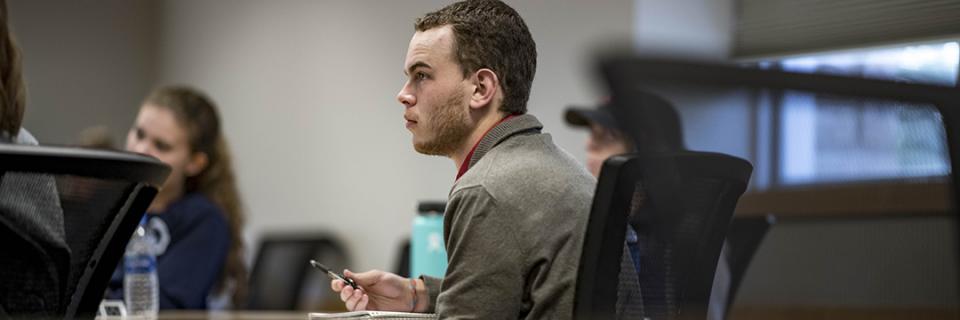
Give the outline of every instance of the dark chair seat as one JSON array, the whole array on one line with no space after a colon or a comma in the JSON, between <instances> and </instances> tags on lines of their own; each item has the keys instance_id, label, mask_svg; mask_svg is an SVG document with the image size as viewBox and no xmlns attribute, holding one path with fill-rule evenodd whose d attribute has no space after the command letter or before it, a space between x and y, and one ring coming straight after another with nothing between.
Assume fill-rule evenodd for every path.
<instances>
[{"instance_id":1,"label":"dark chair seat","mask_svg":"<svg viewBox=\"0 0 960 320\"><path fill-rule=\"evenodd\" d=\"M343 311L343 305L330 287L330 280L327 275L311 267L308 263L312 258L334 270L342 270L349 265L348 256L340 241L331 235L320 233L279 233L262 236L250 280L250 290L247 308L253 310L292 310L315 311Z\"/></svg>"}]
</instances>

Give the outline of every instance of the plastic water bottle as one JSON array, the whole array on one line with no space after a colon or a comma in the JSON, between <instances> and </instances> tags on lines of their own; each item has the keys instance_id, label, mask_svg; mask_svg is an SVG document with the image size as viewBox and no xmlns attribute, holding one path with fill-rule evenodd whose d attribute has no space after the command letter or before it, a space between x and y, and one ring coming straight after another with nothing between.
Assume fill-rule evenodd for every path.
<instances>
[{"instance_id":1,"label":"plastic water bottle","mask_svg":"<svg viewBox=\"0 0 960 320\"><path fill-rule=\"evenodd\" d=\"M152 237L147 234L144 227L146 220L146 215L134 233L126 249L124 257L124 299L129 315L135 316L156 317L159 309L159 288L156 264L156 258L154 254Z\"/></svg>"},{"instance_id":2,"label":"plastic water bottle","mask_svg":"<svg viewBox=\"0 0 960 320\"><path fill-rule=\"evenodd\" d=\"M447 260L443 236L443 213L445 209L445 202L423 202L418 205L418 215L414 218L411 245L411 262L410 275L414 277L425 275L436 277L444 277L447 266Z\"/></svg>"}]
</instances>

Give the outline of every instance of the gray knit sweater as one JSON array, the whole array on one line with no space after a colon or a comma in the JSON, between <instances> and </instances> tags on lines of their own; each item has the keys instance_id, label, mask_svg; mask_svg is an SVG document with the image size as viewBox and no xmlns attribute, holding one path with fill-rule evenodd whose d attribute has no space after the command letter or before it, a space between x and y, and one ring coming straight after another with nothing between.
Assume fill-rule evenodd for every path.
<instances>
[{"instance_id":1,"label":"gray knit sweater","mask_svg":"<svg viewBox=\"0 0 960 320\"><path fill-rule=\"evenodd\" d=\"M0 274L5 275L0 283L0 318L16 317L33 318L43 318L52 317L69 303L70 296L63 296L70 264L70 251L66 241L62 211L54 179L51 175L20 172L0 172L0 233L4 233L0 255ZM17 136L12 137L0 133L0 143L36 145L37 141L25 130L21 129Z\"/></svg>"},{"instance_id":2,"label":"gray knit sweater","mask_svg":"<svg viewBox=\"0 0 960 320\"><path fill-rule=\"evenodd\" d=\"M431 309L444 319L571 319L576 276L588 216L595 184L594 178L568 154L553 143L549 134L541 133L542 125L533 115L522 115L507 120L493 129L482 139L470 160L469 170L453 185L444 219L444 233L448 257L448 268L444 280L424 277L431 299Z\"/></svg>"}]
</instances>

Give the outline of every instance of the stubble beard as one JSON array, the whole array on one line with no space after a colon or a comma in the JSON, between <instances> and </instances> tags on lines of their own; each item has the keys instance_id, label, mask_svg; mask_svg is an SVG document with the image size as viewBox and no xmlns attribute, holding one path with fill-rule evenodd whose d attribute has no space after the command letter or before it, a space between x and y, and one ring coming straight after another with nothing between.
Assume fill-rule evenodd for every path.
<instances>
[{"instance_id":1,"label":"stubble beard","mask_svg":"<svg viewBox=\"0 0 960 320\"><path fill-rule=\"evenodd\" d=\"M452 95L448 98L444 104L438 108L436 112L428 117L427 123L432 126L433 138L418 143L414 142L414 147L417 152L427 155L450 156L460 148L471 133L472 129L470 118L468 113L464 104L464 97L460 94L460 90L454 90Z\"/></svg>"}]
</instances>

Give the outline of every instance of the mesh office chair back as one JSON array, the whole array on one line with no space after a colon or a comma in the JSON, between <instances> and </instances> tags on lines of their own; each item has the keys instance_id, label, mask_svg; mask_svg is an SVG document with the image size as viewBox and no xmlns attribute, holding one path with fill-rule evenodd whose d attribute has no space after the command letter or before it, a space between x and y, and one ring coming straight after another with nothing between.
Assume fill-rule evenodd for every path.
<instances>
[{"instance_id":1,"label":"mesh office chair back","mask_svg":"<svg viewBox=\"0 0 960 320\"><path fill-rule=\"evenodd\" d=\"M71 318L92 318L95 314L111 275L122 256L132 233L169 172L170 168L153 158L129 153L61 147L3 145L0 149L0 225L5 248L0 254L4 263L0 268L2 304L0 311L7 316L20 317Z\"/></svg>"},{"instance_id":2,"label":"mesh office chair back","mask_svg":"<svg viewBox=\"0 0 960 320\"><path fill-rule=\"evenodd\" d=\"M645 256L650 262L643 265L647 270L642 271L641 283L647 314L659 319L702 319L706 317L714 277L723 244L736 203L745 190L753 168L746 160L721 154L700 152L678 152L651 156L644 166L644 183L649 202L640 208L640 214L649 218L648 230L637 230L646 236Z\"/></svg>"},{"instance_id":3,"label":"mesh office chair back","mask_svg":"<svg viewBox=\"0 0 960 320\"><path fill-rule=\"evenodd\" d=\"M606 161L602 169L590 215L578 277L574 312L576 318L613 318L627 314L637 314L636 309L642 308L644 316L662 319L701 318L705 317L712 282L724 237L736 202L745 189L752 169L751 165L742 159L715 153L681 151L646 155L616 156ZM626 287L622 282L632 280L619 278L625 257L622 253L628 214L636 192L644 192L644 203L635 214L643 215L647 223L636 232L645 236L639 282L642 292L643 305L625 306L620 301Z\"/></svg>"}]
</instances>

